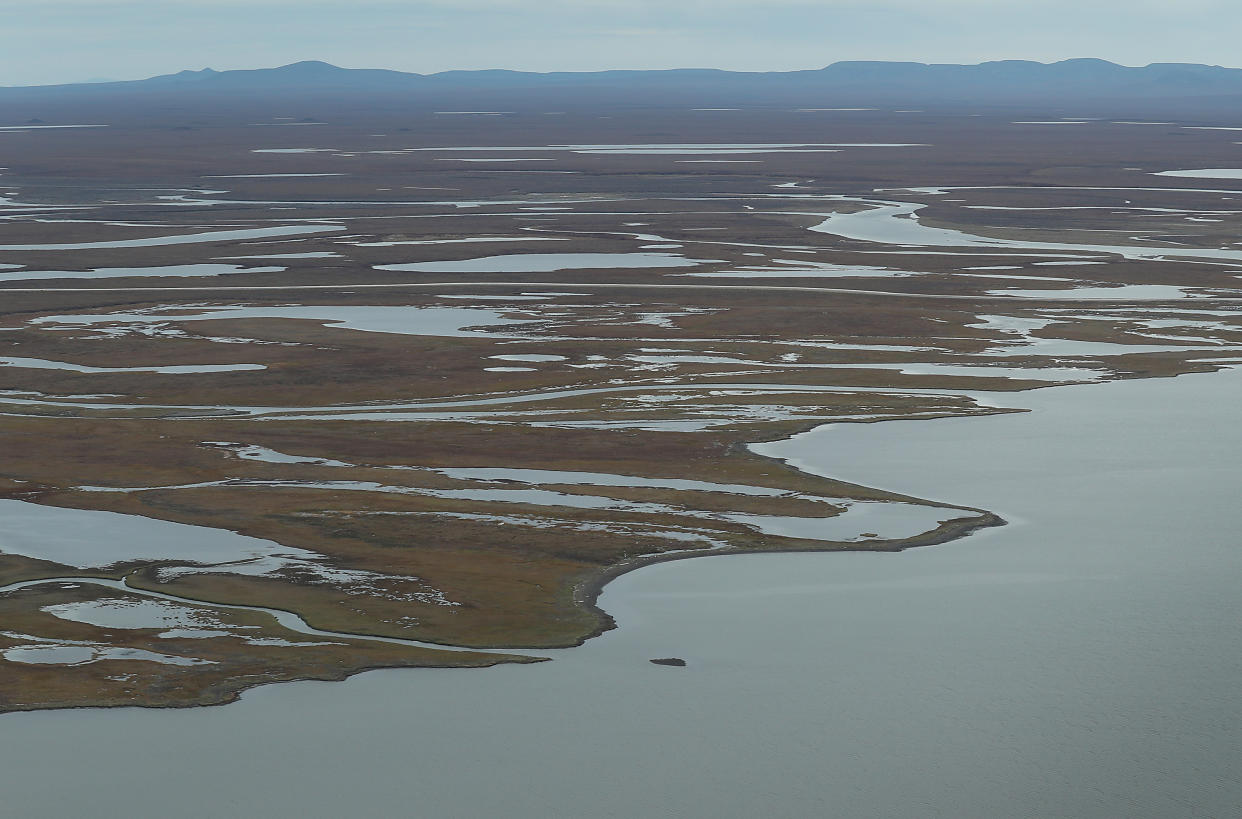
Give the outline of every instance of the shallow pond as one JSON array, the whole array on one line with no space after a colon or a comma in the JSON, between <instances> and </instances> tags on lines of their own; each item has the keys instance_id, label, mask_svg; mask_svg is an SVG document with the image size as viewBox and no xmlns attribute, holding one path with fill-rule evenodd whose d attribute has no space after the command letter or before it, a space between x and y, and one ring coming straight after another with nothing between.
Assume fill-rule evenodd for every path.
<instances>
[{"instance_id":1,"label":"shallow pond","mask_svg":"<svg viewBox=\"0 0 1242 819\"><path fill-rule=\"evenodd\" d=\"M1179 258L1220 260L1234 262L1242 261L1242 250L1227 248L1213 249L1190 247L1129 244L1120 245L1059 243L995 238L977 235L953 229L926 226L919 219L919 212L929 206L924 204L863 200L843 196L846 201L862 202L872 205L871 209L847 213L817 214L828 217L810 230L855 240L893 245L930 247L970 247L977 248L1042 250L1053 254L1072 253L1114 254L1127 259L1159 261ZM1144 237L1132 237L1137 241Z\"/></svg>"},{"instance_id":2,"label":"shallow pond","mask_svg":"<svg viewBox=\"0 0 1242 819\"><path fill-rule=\"evenodd\" d=\"M15 281L149 277L198 277L245 273L283 272L286 267L245 267L241 265L207 263L178 265L123 268L102 268L81 271L29 270L6 275L1 281ZM288 255L274 258L292 258Z\"/></svg>"},{"instance_id":3,"label":"shallow pond","mask_svg":"<svg viewBox=\"0 0 1242 819\"><path fill-rule=\"evenodd\" d=\"M376 265L377 270L450 273L455 272L551 272L576 269L639 269L695 266L705 260L695 260L668 253L566 253L562 254L521 254L494 256L465 260Z\"/></svg>"}]
</instances>

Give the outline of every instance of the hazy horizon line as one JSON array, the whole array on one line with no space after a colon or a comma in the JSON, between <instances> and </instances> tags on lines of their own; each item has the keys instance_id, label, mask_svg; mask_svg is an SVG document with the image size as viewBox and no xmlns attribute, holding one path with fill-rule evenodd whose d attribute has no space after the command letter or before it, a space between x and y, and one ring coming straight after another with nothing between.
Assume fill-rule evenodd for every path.
<instances>
[{"instance_id":1,"label":"hazy horizon line","mask_svg":"<svg viewBox=\"0 0 1242 819\"><path fill-rule=\"evenodd\" d=\"M819 71L841 64L900 64L930 66L954 66L971 67L1007 63L1025 63L1050 66L1073 62L1090 62L1105 63L1122 68L1139 69L1160 66L1190 66L1242 71L1242 66L1231 66L1214 63L1171 61L1156 61L1143 64L1130 64L1096 57L1082 56L1047 61L1018 57L984 60L976 62L950 62L894 59L864 59L840 60L804 68L795 68L756 70L723 68L707 65L678 65L656 68L617 68L536 70L508 68L498 66L487 68L448 68L430 72L412 71L375 65L349 66L315 58L310 58L276 65L216 68L211 66L122 78L91 78L61 82L28 84L0 84L3 88L32 88L136 82L191 73L277 70L305 64L319 64L344 71L384 71L415 76L430 77L454 73L476 73L499 72L538 75L565 74L594 74L619 72L650 73L685 71L711 71L734 74L784 74Z\"/></svg>"}]
</instances>

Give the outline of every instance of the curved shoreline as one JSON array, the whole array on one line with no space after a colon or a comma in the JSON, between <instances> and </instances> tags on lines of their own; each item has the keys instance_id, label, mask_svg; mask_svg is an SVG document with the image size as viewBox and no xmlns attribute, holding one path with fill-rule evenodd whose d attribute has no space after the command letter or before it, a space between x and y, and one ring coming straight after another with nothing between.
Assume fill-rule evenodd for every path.
<instances>
[{"instance_id":1,"label":"curved shoreline","mask_svg":"<svg viewBox=\"0 0 1242 819\"><path fill-rule=\"evenodd\" d=\"M933 531L900 541L886 541L890 546L875 548L816 548L729 548L709 551L645 556L612 566L574 586L575 602L586 607L601 618L602 625L576 643L562 648L579 647L591 639L618 628L614 617L598 605L598 600L608 584L625 574L658 564L702 557L773 554L838 553L870 553L893 554L920 547L943 544L967 537L980 530L1008 525L1007 521L991 512L983 512L979 517L959 519L943 523Z\"/></svg>"}]
</instances>

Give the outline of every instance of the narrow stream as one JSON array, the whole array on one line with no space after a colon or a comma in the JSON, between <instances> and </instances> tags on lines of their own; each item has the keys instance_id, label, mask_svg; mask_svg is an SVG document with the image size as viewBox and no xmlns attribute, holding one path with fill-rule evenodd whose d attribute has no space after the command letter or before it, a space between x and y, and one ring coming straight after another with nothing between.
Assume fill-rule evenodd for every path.
<instances>
[{"instance_id":1,"label":"narrow stream","mask_svg":"<svg viewBox=\"0 0 1242 819\"><path fill-rule=\"evenodd\" d=\"M286 610L257 606L208 602L191 598L181 597L132 586L123 580L74 576L65 576L22 582L0 587L0 594L49 584L64 583L98 586L153 599L229 611L256 611L271 615L282 627L299 634L355 640L361 640L388 643L453 652L498 653L514 653L514 651L474 649L396 638L328 631L314 628L297 614ZM545 654L541 650L533 656ZM520 653L531 654L526 649Z\"/></svg>"}]
</instances>

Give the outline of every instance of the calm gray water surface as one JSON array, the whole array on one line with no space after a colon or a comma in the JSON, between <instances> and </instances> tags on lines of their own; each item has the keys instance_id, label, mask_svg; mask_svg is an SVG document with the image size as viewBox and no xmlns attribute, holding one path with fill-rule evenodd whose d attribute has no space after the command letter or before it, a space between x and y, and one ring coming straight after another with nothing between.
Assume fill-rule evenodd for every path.
<instances>
[{"instance_id":1,"label":"calm gray water surface","mask_svg":"<svg viewBox=\"0 0 1242 819\"><path fill-rule=\"evenodd\" d=\"M1031 414L827 427L765 450L826 474L1000 512L1013 524L949 544L894 555L834 554L719 556L658 565L622 577L609 586L601 601L621 628L542 665L475 671L382 671L339 684L306 683L258 689L232 707L191 711L86 711L0 717L0 812L22 817L113 816L755 817L1219 817L1235 815L1242 788L1242 652L1239 537L1242 371L1072 387L1011 396ZM686 657L687 669L652 666L648 658Z\"/></svg>"}]
</instances>

